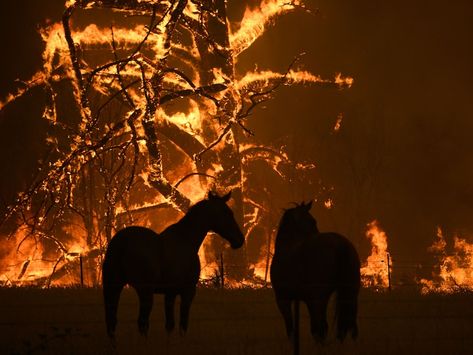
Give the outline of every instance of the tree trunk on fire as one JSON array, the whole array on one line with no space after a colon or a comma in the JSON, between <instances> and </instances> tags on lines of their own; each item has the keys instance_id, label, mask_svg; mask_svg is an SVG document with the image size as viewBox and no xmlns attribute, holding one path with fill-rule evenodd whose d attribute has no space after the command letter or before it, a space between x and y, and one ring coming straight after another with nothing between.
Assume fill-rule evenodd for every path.
<instances>
[{"instance_id":1,"label":"tree trunk on fire","mask_svg":"<svg viewBox=\"0 0 473 355\"><path fill-rule=\"evenodd\" d=\"M214 71L218 69L229 81L234 81L234 62L231 51L227 50L230 46L227 19L226 0L210 0L204 3L215 12L205 12L204 25L215 45L209 45L207 38L195 38L201 59L200 70L201 85L205 86L213 83L215 79ZM231 188L234 201L233 211L240 226L244 227L244 217L241 158L237 138L237 132L233 127L222 142L224 146L219 153L223 170L218 177L218 184L227 188ZM248 265L246 246L241 249L229 252L224 258L227 265L227 274L232 278L239 280L246 276ZM224 112L234 112L237 104L229 89L224 99L225 107L220 107L218 114L222 114L223 119L227 118ZM208 122L213 121L210 117Z\"/></svg>"}]
</instances>

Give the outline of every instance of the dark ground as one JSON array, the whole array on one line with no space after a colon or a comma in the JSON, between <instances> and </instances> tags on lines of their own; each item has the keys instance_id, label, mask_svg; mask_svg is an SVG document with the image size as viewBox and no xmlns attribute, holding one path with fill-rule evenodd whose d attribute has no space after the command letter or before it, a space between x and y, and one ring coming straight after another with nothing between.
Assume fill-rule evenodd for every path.
<instances>
[{"instance_id":1,"label":"dark ground","mask_svg":"<svg viewBox=\"0 0 473 355\"><path fill-rule=\"evenodd\" d=\"M291 354L290 347L270 289L252 290L229 290L199 289L193 306L188 334L183 338L176 334L167 336L164 330L162 297L155 295L155 303L151 318L150 334L147 341L138 335L136 324L137 308L137 298L132 290L126 290L122 295L119 312L119 323L117 333L119 354ZM328 344L325 348L316 347L309 334L306 310L302 307L301 343L302 354L465 354L470 352L473 346L473 295L466 293L448 296L438 295L421 296L415 292L404 290L395 290L390 293L377 293L363 290L360 299L360 312L359 316L360 336L357 342L347 341L342 345L335 343L332 334ZM4 354L92 354L111 353L111 348L105 334L101 296L101 289L35 289L14 288L0 290L0 348ZM331 310L329 317L334 318Z\"/></svg>"}]
</instances>

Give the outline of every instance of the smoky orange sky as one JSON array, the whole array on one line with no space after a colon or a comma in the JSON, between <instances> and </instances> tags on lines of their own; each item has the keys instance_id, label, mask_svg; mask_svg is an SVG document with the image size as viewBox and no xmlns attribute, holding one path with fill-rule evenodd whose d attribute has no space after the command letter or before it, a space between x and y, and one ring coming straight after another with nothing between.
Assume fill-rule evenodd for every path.
<instances>
[{"instance_id":1,"label":"smoky orange sky","mask_svg":"<svg viewBox=\"0 0 473 355\"><path fill-rule=\"evenodd\" d=\"M242 72L258 67L283 71L298 53L306 52L299 65L324 77L333 77L337 72L353 77L355 81L351 89L340 90L305 86L284 87L261 109L256 110L248 123L259 139L270 144L285 143L290 154L295 160L316 162L318 174L314 179L320 179L327 188L332 188L333 209L327 210L319 202L313 210L321 230L336 230L348 235L359 247L362 255L368 254L368 245L362 234L365 224L376 218L387 233L392 254L399 259L422 261L435 237L437 226L441 226L447 236L456 233L473 239L473 67L473 5L470 1L460 0L450 3L437 1L307 0L308 8L320 10L312 15L299 11L280 17L261 39L239 58L238 70ZM38 1L34 0L0 2L2 48L0 62L1 98L20 85L14 79L27 79L40 67L42 46L36 27L50 20L59 21L63 8L63 0ZM35 171L38 154L43 144L41 113L41 92L34 91L0 113L0 211L25 186ZM288 195L295 201L313 198L302 186L290 186ZM247 2L228 0L230 18L239 19ZM340 114L344 117L338 133L332 130Z\"/></svg>"}]
</instances>

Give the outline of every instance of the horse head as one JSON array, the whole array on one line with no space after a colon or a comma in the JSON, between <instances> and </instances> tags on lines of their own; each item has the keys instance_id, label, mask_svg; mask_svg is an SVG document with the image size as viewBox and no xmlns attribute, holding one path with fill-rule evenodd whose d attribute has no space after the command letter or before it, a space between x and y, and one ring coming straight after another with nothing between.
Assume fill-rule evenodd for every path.
<instances>
[{"instance_id":1,"label":"horse head","mask_svg":"<svg viewBox=\"0 0 473 355\"><path fill-rule=\"evenodd\" d=\"M227 203L231 196L231 191L224 196L220 196L210 191L206 200L206 205L210 212L209 215L210 229L228 241L233 249L240 248L244 243L244 236L239 226L234 217L233 212Z\"/></svg>"},{"instance_id":2,"label":"horse head","mask_svg":"<svg viewBox=\"0 0 473 355\"><path fill-rule=\"evenodd\" d=\"M317 234L318 232L317 223L314 217L311 215L310 210L312 206L312 201L307 203L303 202L298 204L294 207L285 210L281 219L278 234L279 239L287 238L304 238L310 235Z\"/></svg>"}]
</instances>

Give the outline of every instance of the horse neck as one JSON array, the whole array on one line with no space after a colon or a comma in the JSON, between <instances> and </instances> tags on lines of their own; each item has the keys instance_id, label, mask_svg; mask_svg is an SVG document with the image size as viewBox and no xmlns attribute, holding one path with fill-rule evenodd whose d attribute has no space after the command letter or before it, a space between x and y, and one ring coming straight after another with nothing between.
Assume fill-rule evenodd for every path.
<instances>
[{"instance_id":1,"label":"horse neck","mask_svg":"<svg viewBox=\"0 0 473 355\"><path fill-rule=\"evenodd\" d=\"M302 238L302 236L293 234L293 232L289 231L279 231L276 237L275 244L275 252L276 254L280 252L285 253L292 250L298 247L302 243L305 238Z\"/></svg>"},{"instance_id":2,"label":"horse neck","mask_svg":"<svg viewBox=\"0 0 473 355\"><path fill-rule=\"evenodd\" d=\"M201 211L202 207L196 207L190 211L178 222L175 225L179 232L176 234L189 243L193 250L197 253L207 234L210 230L209 224L203 217Z\"/></svg>"},{"instance_id":3,"label":"horse neck","mask_svg":"<svg viewBox=\"0 0 473 355\"><path fill-rule=\"evenodd\" d=\"M275 253L281 252L284 253L293 251L297 249L303 245L305 241L318 235L319 232L316 226L311 230L305 230L299 229L287 228L287 226L283 226L278 232L276 237L275 244Z\"/></svg>"}]
</instances>

